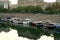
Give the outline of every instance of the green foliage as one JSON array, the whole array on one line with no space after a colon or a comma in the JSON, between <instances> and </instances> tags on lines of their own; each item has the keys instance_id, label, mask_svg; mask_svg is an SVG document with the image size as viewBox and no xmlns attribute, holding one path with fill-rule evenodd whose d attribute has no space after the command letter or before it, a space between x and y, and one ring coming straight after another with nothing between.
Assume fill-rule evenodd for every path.
<instances>
[{"instance_id":1,"label":"green foliage","mask_svg":"<svg viewBox=\"0 0 60 40\"><path fill-rule=\"evenodd\" d=\"M0 7L0 12L4 12L5 13L9 12L22 13L44 13L49 14L60 13L60 4L58 3L53 3L52 5L48 5L44 11L40 6L24 6L26 7L19 6L15 8L10 9L10 8L8 9L4 8L1 4Z\"/></svg>"},{"instance_id":2,"label":"green foliage","mask_svg":"<svg viewBox=\"0 0 60 40\"><path fill-rule=\"evenodd\" d=\"M60 9L58 7L55 11L55 13L60 13Z\"/></svg>"},{"instance_id":3,"label":"green foliage","mask_svg":"<svg viewBox=\"0 0 60 40\"><path fill-rule=\"evenodd\" d=\"M4 8L1 4L0 7L0 12L5 12L3 13L8 12L8 9Z\"/></svg>"},{"instance_id":4,"label":"green foliage","mask_svg":"<svg viewBox=\"0 0 60 40\"><path fill-rule=\"evenodd\" d=\"M24 13L41 13L42 12L42 8L39 6L28 6L24 7L20 6L16 8L14 8L13 7L12 12Z\"/></svg>"},{"instance_id":5,"label":"green foliage","mask_svg":"<svg viewBox=\"0 0 60 40\"><path fill-rule=\"evenodd\" d=\"M48 14L52 14L57 13L55 14L60 13L60 4L58 3L52 3L52 5L48 5L44 11L44 12Z\"/></svg>"},{"instance_id":6,"label":"green foliage","mask_svg":"<svg viewBox=\"0 0 60 40\"><path fill-rule=\"evenodd\" d=\"M3 10L3 7L0 5L0 12L4 11Z\"/></svg>"},{"instance_id":7,"label":"green foliage","mask_svg":"<svg viewBox=\"0 0 60 40\"><path fill-rule=\"evenodd\" d=\"M35 8L35 12L40 13L42 13L43 10L42 9L40 6L36 6Z\"/></svg>"},{"instance_id":8,"label":"green foliage","mask_svg":"<svg viewBox=\"0 0 60 40\"><path fill-rule=\"evenodd\" d=\"M50 14L54 14L56 12L54 10L56 9L52 6L47 6L45 10L45 13Z\"/></svg>"}]
</instances>

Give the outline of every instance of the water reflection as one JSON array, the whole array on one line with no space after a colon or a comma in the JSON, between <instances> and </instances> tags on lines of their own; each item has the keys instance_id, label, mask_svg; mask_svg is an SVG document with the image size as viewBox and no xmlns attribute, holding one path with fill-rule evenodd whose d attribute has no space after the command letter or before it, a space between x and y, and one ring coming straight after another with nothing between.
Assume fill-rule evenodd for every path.
<instances>
[{"instance_id":1,"label":"water reflection","mask_svg":"<svg viewBox=\"0 0 60 40\"><path fill-rule=\"evenodd\" d=\"M47 35L47 36L45 36L46 37L48 38L49 36L52 36L50 34L55 33L52 30L49 30L44 28L43 29L40 29L40 28L31 28L31 27L24 27L22 26L20 27L20 26L14 26L14 25L10 25L10 24L7 25L7 24L2 24L0 25L0 31L1 33L0 34L1 35L0 38L2 38L1 40L5 40L6 39L6 40L40 40L40 38L42 38L43 37L44 38L44 36L43 35ZM53 39L55 39L52 37ZM42 36L42 37L41 37ZM47 36L48 36L48 37ZM43 39L42 40L43 40Z\"/></svg>"},{"instance_id":2,"label":"water reflection","mask_svg":"<svg viewBox=\"0 0 60 40\"><path fill-rule=\"evenodd\" d=\"M34 39L30 39L23 37L18 37L17 32L16 30L11 29L9 30L12 30L7 33L3 31L0 33L0 40L32 40ZM40 36L42 37L36 40L50 40L48 39L53 40L54 40L54 38L49 36L43 35L44 36Z\"/></svg>"},{"instance_id":3,"label":"water reflection","mask_svg":"<svg viewBox=\"0 0 60 40\"><path fill-rule=\"evenodd\" d=\"M43 37L42 35L40 39L37 40L54 40L54 37L50 37L50 36L43 35Z\"/></svg>"},{"instance_id":4,"label":"water reflection","mask_svg":"<svg viewBox=\"0 0 60 40\"><path fill-rule=\"evenodd\" d=\"M19 36L24 37L31 39L38 40L36 39L42 38L42 39L46 37L46 39L47 40L48 37L49 39L49 37L53 39L51 40L55 39L53 37L55 36L51 33L54 33L51 31L47 32L49 31L46 31L42 30L44 31L40 30L40 32L36 32L38 33L34 32L36 33L36 34L33 33L32 35L33 30L32 32L29 30L25 31L24 29L25 32L23 34L23 30L22 32L19 30L17 30L18 36L21 37ZM35 35L37 34L38 34L39 35ZM34 30L36 31L38 30ZM30 31L30 32L29 33L29 31ZM45 35L47 36L44 36Z\"/></svg>"},{"instance_id":5,"label":"water reflection","mask_svg":"<svg viewBox=\"0 0 60 40\"><path fill-rule=\"evenodd\" d=\"M12 30L7 33L3 31L0 33L0 40L29 40L29 39L21 37L18 37L17 32L16 30Z\"/></svg>"},{"instance_id":6,"label":"water reflection","mask_svg":"<svg viewBox=\"0 0 60 40\"><path fill-rule=\"evenodd\" d=\"M4 27L0 28L0 32L4 31L5 32L9 32L10 30L10 28L2 28Z\"/></svg>"}]
</instances>

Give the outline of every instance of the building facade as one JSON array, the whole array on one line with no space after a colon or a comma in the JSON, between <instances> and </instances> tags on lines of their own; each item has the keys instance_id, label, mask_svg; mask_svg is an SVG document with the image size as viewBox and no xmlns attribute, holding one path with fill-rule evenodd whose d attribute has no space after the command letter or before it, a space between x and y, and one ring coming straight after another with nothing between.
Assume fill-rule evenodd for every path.
<instances>
[{"instance_id":1,"label":"building facade","mask_svg":"<svg viewBox=\"0 0 60 40\"><path fill-rule=\"evenodd\" d=\"M18 6L27 6L31 5L34 6L39 5L43 5L44 0L18 0Z\"/></svg>"},{"instance_id":2,"label":"building facade","mask_svg":"<svg viewBox=\"0 0 60 40\"><path fill-rule=\"evenodd\" d=\"M4 0L4 8L9 8L9 0Z\"/></svg>"},{"instance_id":3,"label":"building facade","mask_svg":"<svg viewBox=\"0 0 60 40\"><path fill-rule=\"evenodd\" d=\"M0 0L0 5L3 5L4 4L3 0Z\"/></svg>"},{"instance_id":4,"label":"building facade","mask_svg":"<svg viewBox=\"0 0 60 40\"><path fill-rule=\"evenodd\" d=\"M8 8L9 6L9 0L0 0L0 5L3 5L4 8Z\"/></svg>"},{"instance_id":5,"label":"building facade","mask_svg":"<svg viewBox=\"0 0 60 40\"><path fill-rule=\"evenodd\" d=\"M56 2L60 2L60 0L56 0Z\"/></svg>"}]
</instances>

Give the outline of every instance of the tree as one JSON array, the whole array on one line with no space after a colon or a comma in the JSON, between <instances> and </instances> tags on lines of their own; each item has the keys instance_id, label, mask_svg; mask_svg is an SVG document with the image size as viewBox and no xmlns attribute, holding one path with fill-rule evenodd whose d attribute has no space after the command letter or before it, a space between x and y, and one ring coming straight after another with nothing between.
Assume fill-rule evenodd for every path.
<instances>
[{"instance_id":1,"label":"tree","mask_svg":"<svg viewBox=\"0 0 60 40\"><path fill-rule=\"evenodd\" d=\"M20 6L16 8L13 8L12 11L14 12L18 12L21 13L19 12L24 13L41 13L42 12L42 8L39 6L26 6L24 7Z\"/></svg>"},{"instance_id":2,"label":"tree","mask_svg":"<svg viewBox=\"0 0 60 40\"><path fill-rule=\"evenodd\" d=\"M35 8L35 12L38 13L42 13L43 11L43 10L40 6L36 6Z\"/></svg>"},{"instance_id":3,"label":"tree","mask_svg":"<svg viewBox=\"0 0 60 40\"><path fill-rule=\"evenodd\" d=\"M3 12L3 5L0 5L0 12Z\"/></svg>"},{"instance_id":4,"label":"tree","mask_svg":"<svg viewBox=\"0 0 60 40\"><path fill-rule=\"evenodd\" d=\"M30 13L34 13L34 6L26 6L25 8L25 12Z\"/></svg>"},{"instance_id":5,"label":"tree","mask_svg":"<svg viewBox=\"0 0 60 40\"><path fill-rule=\"evenodd\" d=\"M53 5L55 8L55 10L54 10L56 14L59 13L60 13L60 3L59 2L55 2Z\"/></svg>"},{"instance_id":6,"label":"tree","mask_svg":"<svg viewBox=\"0 0 60 40\"><path fill-rule=\"evenodd\" d=\"M45 13L50 14L54 14L55 12L54 13L55 8L52 6L47 6L45 10Z\"/></svg>"}]
</instances>

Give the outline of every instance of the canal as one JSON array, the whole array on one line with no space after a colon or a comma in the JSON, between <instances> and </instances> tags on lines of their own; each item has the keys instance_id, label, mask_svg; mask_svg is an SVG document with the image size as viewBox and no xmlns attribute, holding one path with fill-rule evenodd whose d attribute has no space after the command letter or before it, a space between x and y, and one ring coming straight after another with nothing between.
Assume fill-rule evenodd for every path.
<instances>
[{"instance_id":1,"label":"canal","mask_svg":"<svg viewBox=\"0 0 60 40\"><path fill-rule=\"evenodd\" d=\"M33 39L29 39L25 37L20 36L19 38L17 31L12 29L11 28L9 32L4 32L3 30L0 34L0 40L35 40ZM38 39L36 40L54 40L54 37L43 35Z\"/></svg>"},{"instance_id":2,"label":"canal","mask_svg":"<svg viewBox=\"0 0 60 40\"><path fill-rule=\"evenodd\" d=\"M7 23L6 25L6 23L2 23L1 25L0 23L0 40L60 40L60 34L55 34L55 31L54 33L55 30L51 30L44 28L35 28L29 27L17 26L11 25Z\"/></svg>"}]
</instances>

